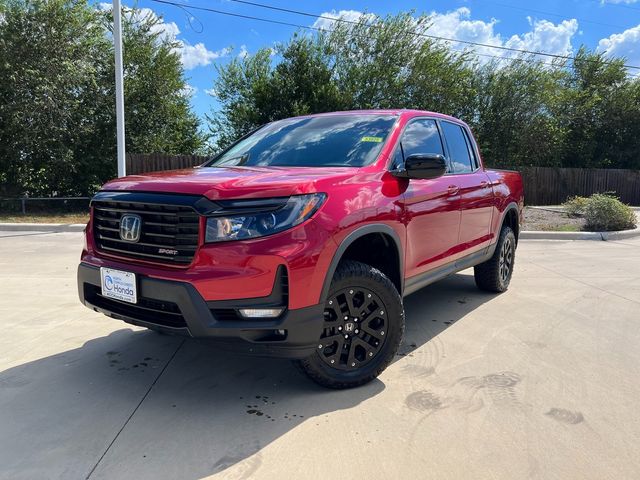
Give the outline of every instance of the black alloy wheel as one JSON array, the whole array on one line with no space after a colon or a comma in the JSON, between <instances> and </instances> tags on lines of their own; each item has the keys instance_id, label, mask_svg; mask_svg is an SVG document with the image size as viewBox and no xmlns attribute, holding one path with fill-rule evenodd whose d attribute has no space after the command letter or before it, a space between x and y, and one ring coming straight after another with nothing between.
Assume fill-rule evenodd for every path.
<instances>
[{"instance_id":1,"label":"black alloy wheel","mask_svg":"<svg viewBox=\"0 0 640 480\"><path fill-rule=\"evenodd\" d=\"M365 384L376 378L393 360L399 347L404 331L404 312L401 298L396 287L386 275L376 268L360 262L350 260L341 262L333 276L328 297L325 301L323 328L314 353L307 358L294 362L312 380L325 387L339 389L350 388Z\"/></svg>"},{"instance_id":2,"label":"black alloy wheel","mask_svg":"<svg viewBox=\"0 0 640 480\"><path fill-rule=\"evenodd\" d=\"M359 368L372 361L384 345L387 326L387 311L384 303L376 293L366 288L353 286L341 289L333 294L325 303L324 318L324 329L318 347L318 351L323 362L333 368L344 370L351 370Z\"/></svg>"}]
</instances>

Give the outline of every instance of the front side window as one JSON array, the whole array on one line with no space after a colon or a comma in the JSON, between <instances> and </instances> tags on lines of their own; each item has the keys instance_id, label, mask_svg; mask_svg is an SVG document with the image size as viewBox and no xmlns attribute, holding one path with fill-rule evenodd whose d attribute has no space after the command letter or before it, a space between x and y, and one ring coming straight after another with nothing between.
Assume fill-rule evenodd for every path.
<instances>
[{"instance_id":1,"label":"front side window","mask_svg":"<svg viewBox=\"0 0 640 480\"><path fill-rule=\"evenodd\" d=\"M345 167L360 167L372 163L378 156L397 118L393 115L353 114L355 115L333 115L288 119L274 122L263 127L240 141L205 165L213 167L255 166L328 167L332 166Z\"/></svg>"},{"instance_id":2,"label":"front side window","mask_svg":"<svg viewBox=\"0 0 640 480\"><path fill-rule=\"evenodd\" d=\"M397 148L394 157L392 165L393 169L399 168L403 165L404 159L413 154L439 154L444 155L444 151L438 128L435 120L429 119L418 119L409 123L403 132L400 143L402 148Z\"/></svg>"},{"instance_id":3,"label":"front side window","mask_svg":"<svg viewBox=\"0 0 640 480\"><path fill-rule=\"evenodd\" d=\"M412 122L407 126L401 141L405 158L410 155L415 154L444 154L444 152L438 129L435 120L425 119L420 119Z\"/></svg>"},{"instance_id":4,"label":"front side window","mask_svg":"<svg viewBox=\"0 0 640 480\"><path fill-rule=\"evenodd\" d=\"M444 135L446 139L449 150L449 154L454 174L467 173L471 173L474 169L471 156L470 151L465 134L461 126L449 122L443 121L441 123Z\"/></svg>"}]
</instances>

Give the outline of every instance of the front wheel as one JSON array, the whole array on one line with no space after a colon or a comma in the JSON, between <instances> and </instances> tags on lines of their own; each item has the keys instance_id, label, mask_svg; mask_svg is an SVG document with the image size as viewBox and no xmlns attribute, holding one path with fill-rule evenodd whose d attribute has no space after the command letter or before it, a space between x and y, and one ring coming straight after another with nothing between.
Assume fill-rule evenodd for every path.
<instances>
[{"instance_id":1,"label":"front wheel","mask_svg":"<svg viewBox=\"0 0 640 480\"><path fill-rule=\"evenodd\" d=\"M346 261L340 264L333 277L329 295L325 302L323 330L316 351L310 357L296 362L302 371L315 382L326 387L340 389L355 387L369 382L378 376L392 361L399 347L404 331L404 312L401 298L392 282L380 270L360 262Z\"/></svg>"}]
</instances>

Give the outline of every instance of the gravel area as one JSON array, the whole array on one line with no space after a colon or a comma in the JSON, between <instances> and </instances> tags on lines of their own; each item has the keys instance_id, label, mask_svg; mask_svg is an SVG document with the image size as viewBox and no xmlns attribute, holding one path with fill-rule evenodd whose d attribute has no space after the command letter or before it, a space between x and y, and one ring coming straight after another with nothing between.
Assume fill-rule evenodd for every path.
<instances>
[{"instance_id":1,"label":"gravel area","mask_svg":"<svg viewBox=\"0 0 640 480\"><path fill-rule=\"evenodd\" d=\"M525 231L579 231L583 230L585 223L584 218L579 218L569 217L566 213L548 210L544 210L537 208L525 207L524 220L521 229Z\"/></svg>"}]
</instances>

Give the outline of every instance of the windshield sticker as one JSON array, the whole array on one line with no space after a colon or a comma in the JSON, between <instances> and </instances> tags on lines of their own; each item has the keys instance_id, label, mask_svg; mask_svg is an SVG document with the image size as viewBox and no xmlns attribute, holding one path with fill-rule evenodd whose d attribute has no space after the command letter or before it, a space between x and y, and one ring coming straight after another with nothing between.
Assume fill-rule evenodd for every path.
<instances>
[{"instance_id":1,"label":"windshield sticker","mask_svg":"<svg viewBox=\"0 0 640 480\"><path fill-rule=\"evenodd\" d=\"M361 142L369 142L380 143L383 141L383 137L365 136L361 138Z\"/></svg>"}]
</instances>

